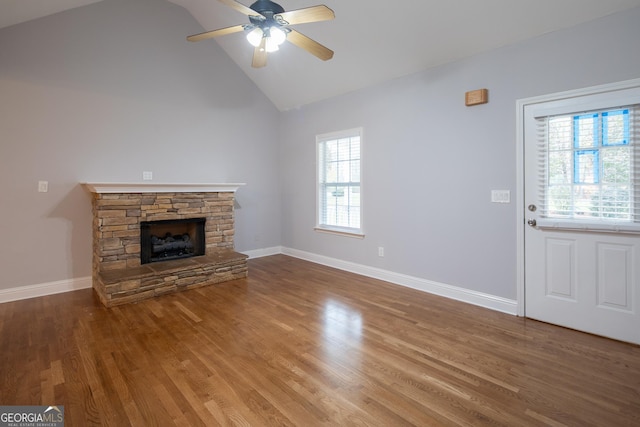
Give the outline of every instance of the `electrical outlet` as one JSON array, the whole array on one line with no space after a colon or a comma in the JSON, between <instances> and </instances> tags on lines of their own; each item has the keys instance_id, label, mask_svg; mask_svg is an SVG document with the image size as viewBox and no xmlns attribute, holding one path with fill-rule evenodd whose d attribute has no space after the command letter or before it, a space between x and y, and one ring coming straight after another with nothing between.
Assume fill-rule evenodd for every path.
<instances>
[{"instance_id":1,"label":"electrical outlet","mask_svg":"<svg viewBox=\"0 0 640 427\"><path fill-rule=\"evenodd\" d=\"M496 203L510 203L510 191L508 190L492 190L491 193L491 202Z\"/></svg>"},{"instance_id":2,"label":"electrical outlet","mask_svg":"<svg viewBox=\"0 0 640 427\"><path fill-rule=\"evenodd\" d=\"M152 171L143 171L142 175L144 181L145 180L151 180L153 179L153 175Z\"/></svg>"},{"instance_id":3,"label":"electrical outlet","mask_svg":"<svg viewBox=\"0 0 640 427\"><path fill-rule=\"evenodd\" d=\"M380 257L384 257L384 247L378 247L378 256Z\"/></svg>"},{"instance_id":4,"label":"electrical outlet","mask_svg":"<svg viewBox=\"0 0 640 427\"><path fill-rule=\"evenodd\" d=\"M44 193L48 192L48 181L39 181L38 184L38 192L42 192Z\"/></svg>"}]
</instances>

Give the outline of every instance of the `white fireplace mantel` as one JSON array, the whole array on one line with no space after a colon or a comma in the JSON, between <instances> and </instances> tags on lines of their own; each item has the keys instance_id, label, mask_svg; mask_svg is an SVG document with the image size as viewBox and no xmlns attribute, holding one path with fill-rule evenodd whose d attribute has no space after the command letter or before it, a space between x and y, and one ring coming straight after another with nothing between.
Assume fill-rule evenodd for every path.
<instances>
[{"instance_id":1,"label":"white fireplace mantel","mask_svg":"<svg viewBox=\"0 0 640 427\"><path fill-rule=\"evenodd\" d=\"M186 193L209 192L235 192L240 187L245 185L245 183L159 183L147 182L125 183L106 183L86 182L81 184L86 187L90 192L102 194L107 193Z\"/></svg>"}]
</instances>

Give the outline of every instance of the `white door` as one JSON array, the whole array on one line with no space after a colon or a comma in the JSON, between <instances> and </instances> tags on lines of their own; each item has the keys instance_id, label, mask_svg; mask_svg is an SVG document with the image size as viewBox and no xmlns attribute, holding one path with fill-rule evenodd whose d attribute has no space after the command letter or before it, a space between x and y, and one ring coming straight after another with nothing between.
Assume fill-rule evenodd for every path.
<instances>
[{"instance_id":1,"label":"white door","mask_svg":"<svg viewBox=\"0 0 640 427\"><path fill-rule=\"evenodd\" d=\"M522 105L522 118L524 149L524 232L524 279L525 315L531 318L640 345L640 147L636 146L639 136L637 106L640 102L640 81L633 87L618 91L602 87L576 93L567 93Z\"/></svg>"}]
</instances>

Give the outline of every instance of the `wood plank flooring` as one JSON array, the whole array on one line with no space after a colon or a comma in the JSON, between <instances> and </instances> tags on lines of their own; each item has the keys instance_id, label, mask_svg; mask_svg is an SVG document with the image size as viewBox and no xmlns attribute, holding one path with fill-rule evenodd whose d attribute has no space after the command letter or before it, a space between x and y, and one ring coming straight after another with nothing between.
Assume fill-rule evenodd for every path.
<instances>
[{"instance_id":1,"label":"wood plank flooring","mask_svg":"<svg viewBox=\"0 0 640 427\"><path fill-rule=\"evenodd\" d=\"M281 255L249 260L249 278L107 309L102 307L90 289L0 305L0 405L64 405L66 426L213 426L406 426L640 426L640 347L503 314L288 257Z\"/></svg>"}]
</instances>

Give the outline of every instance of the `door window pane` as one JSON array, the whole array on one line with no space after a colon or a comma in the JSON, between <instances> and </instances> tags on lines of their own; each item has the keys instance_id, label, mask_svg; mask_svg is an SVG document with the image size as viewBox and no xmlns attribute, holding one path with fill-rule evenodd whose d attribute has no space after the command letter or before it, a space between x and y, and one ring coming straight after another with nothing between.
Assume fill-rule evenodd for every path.
<instances>
[{"instance_id":1,"label":"door window pane","mask_svg":"<svg viewBox=\"0 0 640 427\"><path fill-rule=\"evenodd\" d=\"M630 108L618 109L552 117L547 119L547 177L545 196L548 216L558 218L631 220L633 216L633 147L630 142Z\"/></svg>"}]
</instances>

